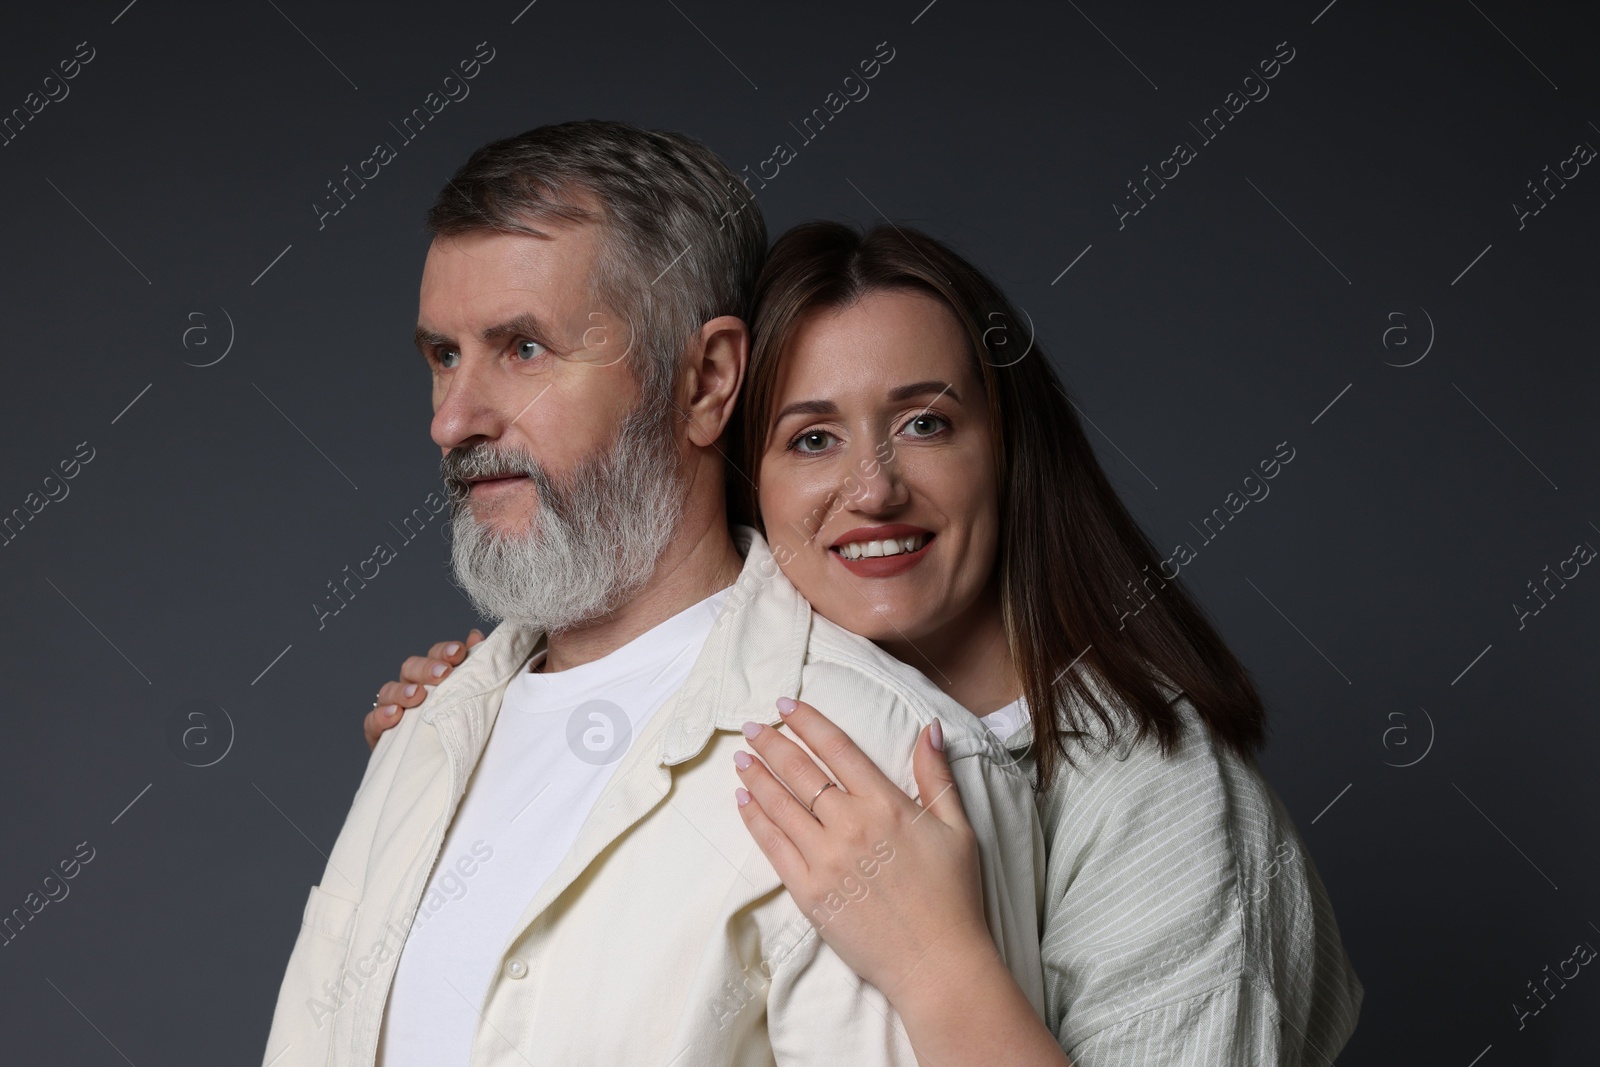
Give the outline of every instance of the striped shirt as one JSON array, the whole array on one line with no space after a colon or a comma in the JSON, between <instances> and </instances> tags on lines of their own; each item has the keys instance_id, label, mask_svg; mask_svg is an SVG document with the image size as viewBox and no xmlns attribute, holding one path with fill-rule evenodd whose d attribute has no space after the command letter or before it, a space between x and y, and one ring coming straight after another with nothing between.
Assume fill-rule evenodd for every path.
<instances>
[{"instance_id":1,"label":"striped shirt","mask_svg":"<svg viewBox=\"0 0 1600 1067\"><path fill-rule=\"evenodd\" d=\"M1062 765L1039 803L1048 855L1042 946L1048 1024L1076 1067L1233 1067L1261 1065L1331 1066L1355 1027L1364 990L1344 954L1330 900L1291 818L1255 763L1216 743L1186 696L1175 703L1184 727L1171 753L1163 757L1152 737L1134 746L1120 729L1113 745L1092 715L1090 737L1071 742L1072 766ZM1012 706L984 719L1021 766L1034 773L1026 708Z\"/></svg>"}]
</instances>

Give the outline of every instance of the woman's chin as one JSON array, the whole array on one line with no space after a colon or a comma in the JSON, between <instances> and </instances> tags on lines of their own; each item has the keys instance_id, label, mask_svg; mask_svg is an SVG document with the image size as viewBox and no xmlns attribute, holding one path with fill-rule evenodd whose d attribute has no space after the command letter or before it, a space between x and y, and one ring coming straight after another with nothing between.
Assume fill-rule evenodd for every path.
<instances>
[{"instance_id":1,"label":"woman's chin","mask_svg":"<svg viewBox=\"0 0 1600 1067\"><path fill-rule=\"evenodd\" d=\"M853 603L842 602L825 610L813 603L814 608L830 621L862 637L879 644L914 643L920 634L926 631L931 620L927 611L919 611L900 604L869 601L851 592Z\"/></svg>"}]
</instances>

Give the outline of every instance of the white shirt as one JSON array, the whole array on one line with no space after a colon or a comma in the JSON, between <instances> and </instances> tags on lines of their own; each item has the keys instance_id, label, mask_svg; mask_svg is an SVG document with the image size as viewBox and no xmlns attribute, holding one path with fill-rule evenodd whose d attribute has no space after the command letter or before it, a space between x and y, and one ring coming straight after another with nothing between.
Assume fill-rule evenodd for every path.
<instances>
[{"instance_id":1,"label":"white shirt","mask_svg":"<svg viewBox=\"0 0 1600 1067\"><path fill-rule=\"evenodd\" d=\"M602 789L647 721L686 680L729 594L726 589L681 612L600 659L557 673L541 673L542 652L508 684L502 709L448 833L402 952L384 1021L378 1061L383 1067L467 1067L483 999L519 916L571 847Z\"/></svg>"}]
</instances>

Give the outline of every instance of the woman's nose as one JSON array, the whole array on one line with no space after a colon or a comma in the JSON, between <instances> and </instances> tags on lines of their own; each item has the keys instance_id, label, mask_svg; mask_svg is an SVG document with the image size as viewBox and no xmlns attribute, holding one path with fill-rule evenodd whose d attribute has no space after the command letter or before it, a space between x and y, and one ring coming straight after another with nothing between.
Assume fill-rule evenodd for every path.
<instances>
[{"instance_id":1,"label":"woman's nose","mask_svg":"<svg viewBox=\"0 0 1600 1067\"><path fill-rule=\"evenodd\" d=\"M852 498L852 506L861 511L878 512L902 506L910 497L890 441L878 442L864 455L857 458L853 471L859 490Z\"/></svg>"}]
</instances>

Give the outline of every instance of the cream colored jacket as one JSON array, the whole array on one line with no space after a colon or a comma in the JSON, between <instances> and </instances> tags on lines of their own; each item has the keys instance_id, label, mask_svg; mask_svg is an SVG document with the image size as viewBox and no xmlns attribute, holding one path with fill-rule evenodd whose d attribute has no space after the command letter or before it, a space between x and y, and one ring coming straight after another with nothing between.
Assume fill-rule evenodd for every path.
<instances>
[{"instance_id":1,"label":"cream colored jacket","mask_svg":"<svg viewBox=\"0 0 1600 1067\"><path fill-rule=\"evenodd\" d=\"M738 527L744 569L685 686L652 718L631 745L559 867L528 901L482 1004L471 1062L477 1067L754 1067L758 1065L912 1065L915 1057L887 1000L824 945L746 830L736 809L733 753L745 745L740 726L749 719L777 725L775 697L799 697L826 711L899 786L916 795L909 757L920 730L937 715L964 808L979 839L988 925L1013 973L1041 1016L1045 1010L1039 949L1044 869L1043 837L1028 778L978 720L912 669L816 614L782 575L761 536ZM281 989L263 1062L272 1067L368 1066L375 1063L381 1020L399 953L457 804L490 733L506 686L539 646L542 634L504 624L376 746L319 885L312 887Z\"/></svg>"}]
</instances>

